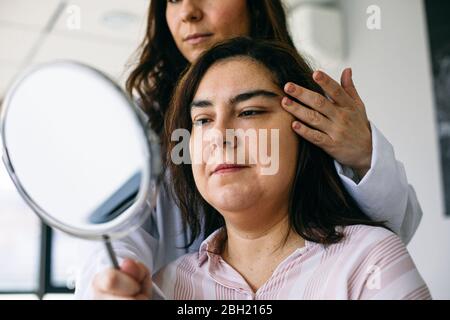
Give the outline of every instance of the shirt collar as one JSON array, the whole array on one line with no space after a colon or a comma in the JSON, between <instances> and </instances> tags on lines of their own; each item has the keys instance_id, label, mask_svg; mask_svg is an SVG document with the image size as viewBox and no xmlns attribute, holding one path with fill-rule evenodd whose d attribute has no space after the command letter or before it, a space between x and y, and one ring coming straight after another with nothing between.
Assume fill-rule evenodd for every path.
<instances>
[{"instance_id":1,"label":"shirt collar","mask_svg":"<svg viewBox=\"0 0 450 320\"><path fill-rule=\"evenodd\" d=\"M205 262L208 258L208 256L213 255L220 255L226 235L223 227L215 231L202 242L200 246L198 256L198 260L199 266Z\"/></svg>"},{"instance_id":2,"label":"shirt collar","mask_svg":"<svg viewBox=\"0 0 450 320\"><path fill-rule=\"evenodd\" d=\"M200 266L207 261L208 257L210 258L213 256L221 255L224 242L226 238L226 232L224 227L221 227L210 235L201 243L198 254L198 265ZM305 253L303 252L310 249L316 244L313 242L311 242L305 239L305 246L301 248L296 249L293 255L296 253Z\"/></svg>"}]
</instances>

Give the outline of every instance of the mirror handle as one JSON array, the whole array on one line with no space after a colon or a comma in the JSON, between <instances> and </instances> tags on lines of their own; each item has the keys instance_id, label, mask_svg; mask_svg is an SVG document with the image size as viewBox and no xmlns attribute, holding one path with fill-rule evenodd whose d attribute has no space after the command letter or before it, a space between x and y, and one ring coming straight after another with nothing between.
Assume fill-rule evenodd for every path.
<instances>
[{"instance_id":1,"label":"mirror handle","mask_svg":"<svg viewBox=\"0 0 450 320\"><path fill-rule=\"evenodd\" d=\"M113 266L115 270L120 270L120 269L116 255L111 244L111 240L109 236L107 235L103 235L104 243L106 247L107 252ZM152 283L152 291L158 295L157 299L160 300L158 299L166 300L166 298L162 290L154 283Z\"/></svg>"},{"instance_id":2,"label":"mirror handle","mask_svg":"<svg viewBox=\"0 0 450 320\"><path fill-rule=\"evenodd\" d=\"M112 264L114 269L118 270L120 269L118 261L115 253L111 244L111 240L109 236L107 235L103 235L104 243L106 247L107 252Z\"/></svg>"}]
</instances>

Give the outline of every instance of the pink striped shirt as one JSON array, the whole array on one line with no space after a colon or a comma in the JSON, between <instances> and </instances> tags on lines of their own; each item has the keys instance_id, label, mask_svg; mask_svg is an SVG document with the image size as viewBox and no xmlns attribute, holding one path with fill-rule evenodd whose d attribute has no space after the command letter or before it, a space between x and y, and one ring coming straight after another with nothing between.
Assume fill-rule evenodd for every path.
<instances>
[{"instance_id":1,"label":"pink striped shirt","mask_svg":"<svg viewBox=\"0 0 450 320\"><path fill-rule=\"evenodd\" d=\"M395 234L383 228L358 225L344 228L344 239L339 243L326 246L308 241L280 263L266 283L255 293L240 274L222 259L218 250L221 246L220 229L203 241L198 253L185 255L160 270L154 279L155 283L160 287L168 299L195 300L209 299L228 300L295 299L431 299L430 292L417 270L405 246Z\"/></svg>"}]
</instances>

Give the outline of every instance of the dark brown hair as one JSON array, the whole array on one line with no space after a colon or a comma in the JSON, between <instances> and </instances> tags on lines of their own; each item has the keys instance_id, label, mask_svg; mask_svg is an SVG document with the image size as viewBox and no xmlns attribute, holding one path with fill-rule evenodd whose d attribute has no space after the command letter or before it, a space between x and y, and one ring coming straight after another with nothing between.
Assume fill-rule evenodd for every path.
<instances>
[{"instance_id":1,"label":"dark brown hair","mask_svg":"<svg viewBox=\"0 0 450 320\"><path fill-rule=\"evenodd\" d=\"M166 19L167 0L152 0L149 8L146 35L139 49L140 53L139 61L127 80L126 87L129 95L137 94L140 106L149 117L151 128L158 134L162 133L164 115L168 107L174 86L183 70L190 64L178 49L170 32ZM246 0L250 18L250 37L257 39L267 39L280 41L294 47L293 42L288 32L285 12L281 0Z\"/></svg>"},{"instance_id":2,"label":"dark brown hair","mask_svg":"<svg viewBox=\"0 0 450 320\"><path fill-rule=\"evenodd\" d=\"M312 80L312 70L295 49L283 43L267 41L256 41L245 37L235 39L219 44L204 54L190 67L177 85L165 123L166 163L172 174L174 196L191 230L190 244L203 232L205 237L225 223L220 213L205 201L195 186L191 165L187 164L176 165L171 160L170 153L177 142L171 140L171 133L178 127L192 131L192 122L190 114L190 105L201 81L208 69L218 62L237 57L247 57L269 69L280 89L288 82L293 82L323 95L322 89ZM303 238L318 243L329 244L339 242L344 234L336 227L360 224L378 226L385 226L380 222L375 222L365 215L343 185L336 171L332 158L321 149L305 140L299 138L299 149L296 174L290 198L289 220L292 228Z\"/></svg>"}]
</instances>

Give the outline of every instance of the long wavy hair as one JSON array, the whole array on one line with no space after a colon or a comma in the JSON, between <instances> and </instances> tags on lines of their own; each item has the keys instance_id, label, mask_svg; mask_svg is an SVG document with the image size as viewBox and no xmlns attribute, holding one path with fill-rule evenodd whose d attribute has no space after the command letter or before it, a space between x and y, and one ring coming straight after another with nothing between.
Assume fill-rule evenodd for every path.
<instances>
[{"instance_id":1,"label":"long wavy hair","mask_svg":"<svg viewBox=\"0 0 450 320\"><path fill-rule=\"evenodd\" d=\"M269 41L256 41L249 38L241 37L217 45L202 55L186 72L177 86L165 121L166 164L172 175L174 197L190 227L191 235L190 244L204 232L205 237L224 225L224 220L221 214L203 199L195 185L191 164L177 165L171 161L171 150L178 144L170 138L174 129L192 130L192 122L190 114L190 105L201 81L208 70L218 62L237 57L247 57L266 67L272 74L281 90L286 82L293 82L313 91L324 94L322 90L312 79L313 71L297 51L285 43ZM339 242L343 236L343 232L338 227L359 224L384 227L384 223L373 221L362 211L343 185L338 175L332 158L320 148L303 139L299 139L299 148L295 179L290 196L289 216L290 226L303 238L317 243L328 244Z\"/></svg>"},{"instance_id":2,"label":"long wavy hair","mask_svg":"<svg viewBox=\"0 0 450 320\"><path fill-rule=\"evenodd\" d=\"M190 65L178 49L168 27L166 15L167 0L152 0L149 8L146 35L138 50L139 59L126 82L126 88L129 95L135 97L139 101L139 105L148 116L151 128L158 134L162 133L164 117L170 101L174 86L183 70ZM257 39L277 40L294 47L293 41L288 31L285 12L281 0L247 0L247 6L250 18L250 37Z\"/></svg>"}]
</instances>

